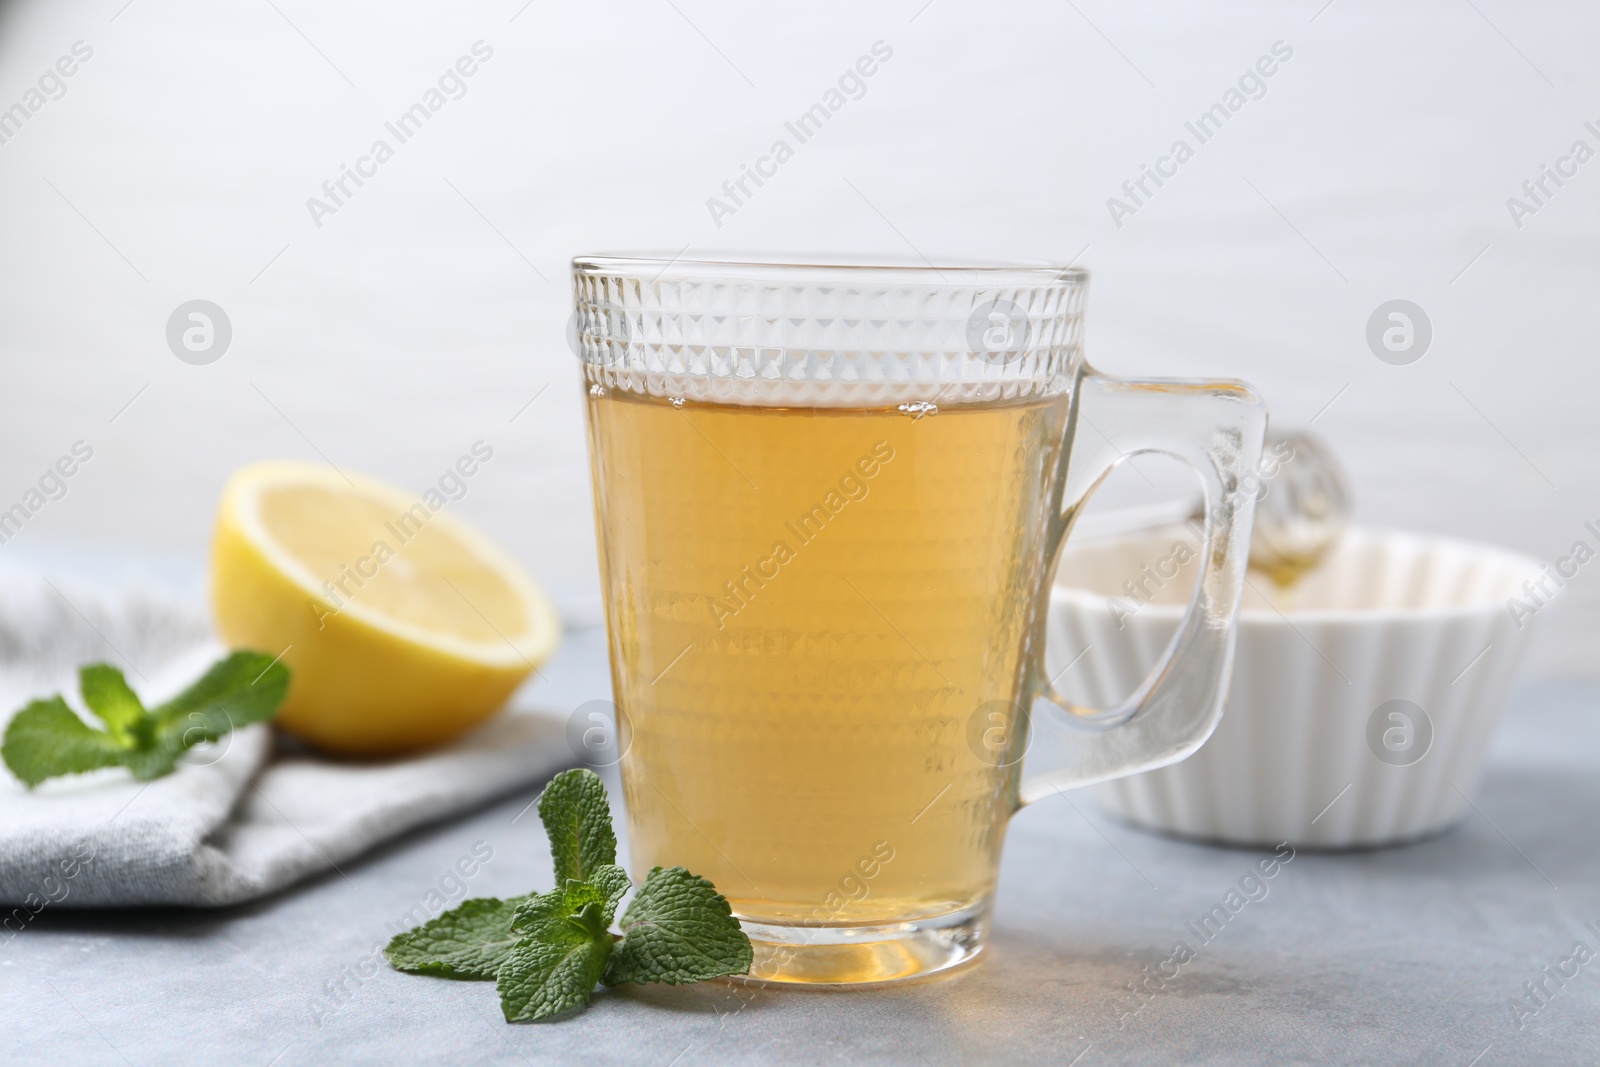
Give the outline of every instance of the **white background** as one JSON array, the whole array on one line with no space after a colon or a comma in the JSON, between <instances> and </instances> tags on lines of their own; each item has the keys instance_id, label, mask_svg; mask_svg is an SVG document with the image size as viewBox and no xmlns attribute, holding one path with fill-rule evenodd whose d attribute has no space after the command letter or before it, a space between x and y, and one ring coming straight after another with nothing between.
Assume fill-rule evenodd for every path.
<instances>
[{"instance_id":1,"label":"white background","mask_svg":"<svg viewBox=\"0 0 1600 1067\"><path fill-rule=\"evenodd\" d=\"M46 506L0 556L33 563L87 550L128 559L203 559L217 490L234 466L268 456L320 457L421 490L480 438L496 451L456 508L508 544L564 603L581 612L596 586L588 475L574 362L563 338L571 255L615 248L742 249L1079 259L1095 272L1089 315L1090 358L1113 374L1246 377L1265 392L1279 425L1315 424L1350 469L1360 521L1500 542L1552 560L1600 518L1593 327L1600 270L1600 160L1588 164L1518 229L1505 200L1600 123L1600 8L1484 0L1183 4L894 2L754 6L723 0L330 4L299 0L23 2L0 8L0 109L17 101L79 39L95 54L0 152L0 367L0 509L12 504L78 438L96 450L63 499ZM467 87L319 230L305 205L479 39L495 50ZM1294 58L1121 229L1105 204L1280 39ZM705 203L881 39L894 58L734 216L715 226ZM1600 564L1590 565L1551 606L1535 670L1599 677ZM197 297L220 303L233 322L232 348L209 367L183 364L166 348L165 323L176 305ZM1393 297L1417 301L1434 323L1432 348L1410 367L1381 363L1365 344L1367 316Z\"/></svg>"}]
</instances>

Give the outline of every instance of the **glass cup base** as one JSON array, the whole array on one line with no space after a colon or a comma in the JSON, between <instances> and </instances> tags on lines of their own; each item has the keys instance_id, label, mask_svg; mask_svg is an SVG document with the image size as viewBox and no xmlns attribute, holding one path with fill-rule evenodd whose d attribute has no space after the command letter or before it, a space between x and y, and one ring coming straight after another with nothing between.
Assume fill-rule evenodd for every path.
<instances>
[{"instance_id":1,"label":"glass cup base","mask_svg":"<svg viewBox=\"0 0 1600 1067\"><path fill-rule=\"evenodd\" d=\"M914 980L962 966L975 959L985 947L990 907L986 904L925 919L881 925L790 925L763 923L741 917L741 925L751 941L755 956L746 982L768 985L822 988L881 985Z\"/></svg>"}]
</instances>

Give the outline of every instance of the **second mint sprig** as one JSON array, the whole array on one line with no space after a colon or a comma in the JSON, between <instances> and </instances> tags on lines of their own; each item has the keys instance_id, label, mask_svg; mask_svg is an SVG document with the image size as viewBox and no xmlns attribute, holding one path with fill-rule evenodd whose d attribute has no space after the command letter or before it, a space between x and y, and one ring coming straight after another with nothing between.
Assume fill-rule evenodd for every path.
<instances>
[{"instance_id":1,"label":"second mint sprig","mask_svg":"<svg viewBox=\"0 0 1600 1067\"><path fill-rule=\"evenodd\" d=\"M625 870L616 864L616 842L607 795L599 776L581 768L557 775L541 795L537 806L551 844L557 887L549 892L508 899L475 898L392 940L384 953L395 969L417 974L496 981L506 1021L542 1020L587 1005L597 984L650 983L681 984L748 972L753 956L750 941L712 883L679 867L653 867L620 919L621 936L609 930L619 902L634 885Z\"/></svg>"}]
</instances>

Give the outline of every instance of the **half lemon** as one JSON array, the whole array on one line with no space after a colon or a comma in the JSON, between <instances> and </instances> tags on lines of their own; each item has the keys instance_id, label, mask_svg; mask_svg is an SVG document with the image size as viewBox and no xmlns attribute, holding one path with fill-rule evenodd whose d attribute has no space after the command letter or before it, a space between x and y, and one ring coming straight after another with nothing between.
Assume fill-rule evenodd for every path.
<instances>
[{"instance_id":1,"label":"half lemon","mask_svg":"<svg viewBox=\"0 0 1600 1067\"><path fill-rule=\"evenodd\" d=\"M559 642L560 623L547 597L505 551L447 512L448 499L436 489L417 497L372 478L308 462L268 461L241 468L230 478L222 494L212 547L211 596L216 625L227 644L277 653L292 670L291 688L276 720L286 729L322 749L350 755L380 755L419 749L452 739L495 713Z\"/></svg>"}]
</instances>

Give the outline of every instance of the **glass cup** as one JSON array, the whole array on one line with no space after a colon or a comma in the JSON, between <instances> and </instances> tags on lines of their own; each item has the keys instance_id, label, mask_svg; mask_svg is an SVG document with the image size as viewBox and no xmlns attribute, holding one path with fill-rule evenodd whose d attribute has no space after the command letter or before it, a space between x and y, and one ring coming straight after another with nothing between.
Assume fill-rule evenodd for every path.
<instances>
[{"instance_id":1,"label":"glass cup","mask_svg":"<svg viewBox=\"0 0 1600 1067\"><path fill-rule=\"evenodd\" d=\"M574 260L576 345L582 363L623 784L634 873L677 864L714 881L754 942L756 980L844 985L912 978L961 964L983 950L1007 819L1032 799L1182 760L1208 737L1222 713L1255 497L1240 483L1257 465L1266 416L1260 399L1239 382L1119 381L1094 372L1081 351L1087 272L1051 265L857 265L592 256ZM1195 468L1207 500L1205 563L1184 622L1151 677L1120 707L1077 707L1056 692L1043 665L1045 610L1058 551L1093 488L1123 459L1148 450L1175 455ZM1019 764L1043 715L1072 725L1030 758L1049 765L1025 780Z\"/></svg>"}]
</instances>

